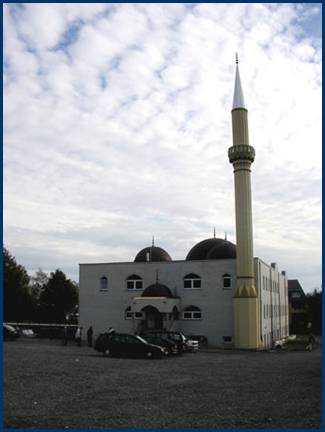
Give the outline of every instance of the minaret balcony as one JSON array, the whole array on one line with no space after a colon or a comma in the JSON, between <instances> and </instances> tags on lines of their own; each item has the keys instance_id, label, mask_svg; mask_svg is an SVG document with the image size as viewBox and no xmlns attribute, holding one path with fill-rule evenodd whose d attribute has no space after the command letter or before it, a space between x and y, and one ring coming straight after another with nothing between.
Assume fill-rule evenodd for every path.
<instances>
[{"instance_id":1,"label":"minaret balcony","mask_svg":"<svg viewBox=\"0 0 325 432\"><path fill-rule=\"evenodd\" d=\"M251 162L253 162L255 158L255 150L252 146L246 145L234 145L228 149L228 155L230 163L232 163L236 161L244 160L248 160Z\"/></svg>"}]
</instances>

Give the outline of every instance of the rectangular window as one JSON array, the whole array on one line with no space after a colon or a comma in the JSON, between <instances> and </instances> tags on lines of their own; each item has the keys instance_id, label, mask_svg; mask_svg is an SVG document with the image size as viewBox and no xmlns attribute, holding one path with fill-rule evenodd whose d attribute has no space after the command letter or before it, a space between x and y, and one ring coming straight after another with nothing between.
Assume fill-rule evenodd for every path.
<instances>
[{"instance_id":1,"label":"rectangular window","mask_svg":"<svg viewBox=\"0 0 325 432\"><path fill-rule=\"evenodd\" d=\"M201 287L201 279L196 279L192 278L194 279L184 279L184 289L200 289Z\"/></svg>"},{"instance_id":2,"label":"rectangular window","mask_svg":"<svg viewBox=\"0 0 325 432\"><path fill-rule=\"evenodd\" d=\"M135 289L142 289L143 287L142 281L136 281L135 284Z\"/></svg>"},{"instance_id":3,"label":"rectangular window","mask_svg":"<svg viewBox=\"0 0 325 432\"><path fill-rule=\"evenodd\" d=\"M232 287L231 278L232 277L224 277L223 280L223 288L228 289Z\"/></svg>"},{"instance_id":4,"label":"rectangular window","mask_svg":"<svg viewBox=\"0 0 325 432\"><path fill-rule=\"evenodd\" d=\"M135 313L130 311L126 311L125 315L125 319L134 319L132 318L139 319L143 319L143 313L141 312L135 312Z\"/></svg>"},{"instance_id":5,"label":"rectangular window","mask_svg":"<svg viewBox=\"0 0 325 432\"><path fill-rule=\"evenodd\" d=\"M194 279L193 282L193 288L201 288L201 280L199 279Z\"/></svg>"},{"instance_id":6,"label":"rectangular window","mask_svg":"<svg viewBox=\"0 0 325 432\"><path fill-rule=\"evenodd\" d=\"M223 343L231 343L232 341L232 337L230 336L223 336Z\"/></svg>"},{"instance_id":7,"label":"rectangular window","mask_svg":"<svg viewBox=\"0 0 325 432\"><path fill-rule=\"evenodd\" d=\"M127 289L130 290L139 290L143 288L143 282L142 280L138 280L130 279L131 280L127 280Z\"/></svg>"},{"instance_id":8,"label":"rectangular window","mask_svg":"<svg viewBox=\"0 0 325 432\"><path fill-rule=\"evenodd\" d=\"M184 311L183 314L183 319L186 320L200 320L202 317L201 311Z\"/></svg>"}]
</instances>

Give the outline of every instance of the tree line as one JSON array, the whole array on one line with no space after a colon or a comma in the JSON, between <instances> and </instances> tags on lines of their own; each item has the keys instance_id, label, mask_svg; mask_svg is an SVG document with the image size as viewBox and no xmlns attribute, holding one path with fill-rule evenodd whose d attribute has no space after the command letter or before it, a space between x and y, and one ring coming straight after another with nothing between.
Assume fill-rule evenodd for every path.
<instances>
[{"instance_id":1,"label":"tree line","mask_svg":"<svg viewBox=\"0 0 325 432\"><path fill-rule=\"evenodd\" d=\"M36 272L34 276L29 276L24 266L17 263L16 260L5 247L3 250L3 261L4 271L3 276L4 322L31 322L54 323L65 323L68 315L76 312L78 305L78 284L67 278L63 271L58 269L48 275L40 269Z\"/></svg>"},{"instance_id":2,"label":"tree line","mask_svg":"<svg viewBox=\"0 0 325 432\"><path fill-rule=\"evenodd\" d=\"M322 334L322 291L315 289L312 293L306 293L306 299L307 317L308 321L312 323L312 329L313 333L320 335Z\"/></svg>"}]
</instances>

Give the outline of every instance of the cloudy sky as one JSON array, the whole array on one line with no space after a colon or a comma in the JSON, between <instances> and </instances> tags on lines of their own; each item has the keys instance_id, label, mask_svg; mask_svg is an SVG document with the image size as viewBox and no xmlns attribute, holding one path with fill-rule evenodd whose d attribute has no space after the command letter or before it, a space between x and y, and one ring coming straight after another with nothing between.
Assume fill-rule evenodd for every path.
<instances>
[{"instance_id":1,"label":"cloudy sky","mask_svg":"<svg viewBox=\"0 0 325 432\"><path fill-rule=\"evenodd\" d=\"M216 236L235 241L233 169L228 161L227 150L232 144L231 113L235 68L235 51L239 53L241 80L249 114L250 144L255 147L256 157L252 170L254 253L268 263L277 262L280 270L287 270L289 278L299 279L306 292L321 285L321 5L308 3L238 4L140 4L53 4L4 4L4 244L31 274L40 267L47 272L60 268L71 278L78 281L78 264L86 262L132 261L139 250L150 245L153 234L156 245L165 248L174 259L184 259L191 247L199 241L213 236L215 226Z\"/></svg>"}]
</instances>

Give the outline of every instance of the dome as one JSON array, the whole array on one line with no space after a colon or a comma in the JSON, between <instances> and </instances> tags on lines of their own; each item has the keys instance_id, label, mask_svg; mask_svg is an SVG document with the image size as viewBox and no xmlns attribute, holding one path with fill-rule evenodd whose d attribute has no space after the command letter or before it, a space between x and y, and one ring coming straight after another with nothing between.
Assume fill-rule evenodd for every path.
<instances>
[{"instance_id":1,"label":"dome","mask_svg":"<svg viewBox=\"0 0 325 432\"><path fill-rule=\"evenodd\" d=\"M172 298L173 296L169 288L166 286L157 282L156 283L149 286L143 291L142 297L167 297Z\"/></svg>"},{"instance_id":2,"label":"dome","mask_svg":"<svg viewBox=\"0 0 325 432\"><path fill-rule=\"evenodd\" d=\"M197 260L220 259L227 259L236 258L236 248L235 244L223 239L215 238L211 238L202 241L197 244L191 249L186 258L186 260Z\"/></svg>"},{"instance_id":3,"label":"dome","mask_svg":"<svg viewBox=\"0 0 325 432\"><path fill-rule=\"evenodd\" d=\"M172 261L172 259L168 253L163 249L159 247L155 246L150 246L141 250L136 256L134 260L134 262L147 262L147 254L149 254L149 261L157 262L158 261Z\"/></svg>"}]
</instances>

